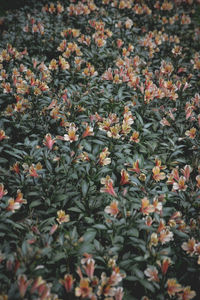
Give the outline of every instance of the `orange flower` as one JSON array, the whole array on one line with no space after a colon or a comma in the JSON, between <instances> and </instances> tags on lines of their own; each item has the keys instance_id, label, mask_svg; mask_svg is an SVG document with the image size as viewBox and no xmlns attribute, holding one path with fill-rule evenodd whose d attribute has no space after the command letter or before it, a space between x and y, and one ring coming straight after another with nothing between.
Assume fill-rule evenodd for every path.
<instances>
[{"instance_id":1,"label":"orange flower","mask_svg":"<svg viewBox=\"0 0 200 300\"><path fill-rule=\"evenodd\" d=\"M9 137L5 135L5 131L1 129L0 132L0 141L4 139L8 139Z\"/></svg>"},{"instance_id":2,"label":"orange flower","mask_svg":"<svg viewBox=\"0 0 200 300\"><path fill-rule=\"evenodd\" d=\"M162 167L161 163L162 165L161 160L159 160L156 156L155 161L156 167L159 167L160 169L161 170L166 169L166 165L163 165Z\"/></svg>"},{"instance_id":3,"label":"orange flower","mask_svg":"<svg viewBox=\"0 0 200 300\"><path fill-rule=\"evenodd\" d=\"M17 163L14 163L12 167L9 169L11 170L18 174L20 173L19 164L19 162L15 162Z\"/></svg>"},{"instance_id":4,"label":"orange flower","mask_svg":"<svg viewBox=\"0 0 200 300\"><path fill-rule=\"evenodd\" d=\"M161 270L164 275L166 274L170 264L171 264L171 259L167 257L168 258L166 258L162 261Z\"/></svg>"},{"instance_id":5,"label":"orange flower","mask_svg":"<svg viewBox=\"0 0 200 300\"><path fill-rule=\"evenodd\" d=\"M148 203L150 202L149 201L147 197L146 197L141 200L142 204L140 211L144 214L142 215L149 215L149 213L151 213L155 211L155 209L153 205Z\"/></svg>"},{"instance_id":6,"label":"orange flower","mask_svg":"<svg viewBox=\"0 0 200 300\"><path fill-rule=\"evenodd\" d=\"M93 136L94 135L93 128L86 123L86 128L83 134L82 133L82 138L84 138L88 136Z\"/></svg>"},{"instance_id":7,"label":"orange flower","mask_svg":"<svg viewBox=\"0 0 200 300\"><path fill-rule=\"evenodd\" d=\"M181 247L182 247L182 249L192 256L195 252L195 248L196 242L194 238L192 238L187 241L189 242L184 242Z\"/></svg>"},{"instance_id":8,"label":"orange flower","mask_svg":"<svg viewBox=\"0 0 200 300\"><path fill-rule=\"evenodd\" d=\"M69 222L70 218L69 219L69 215L66 215L65 212L66 211L60 210L56 212L58 213L57 214L58 218L56 219L60 225L61 224L67 222Z\"/></svg>"},{"instance_id":9,"label":"orange flower","mask_svg":"<svg viewBox=\"0 0 200 300\"><path fill-rule=\"evenodd\" d=\"M160 172L160 168L161 167L157 166L152 169L153 175L153 177L155 181L159 181L165 179L166 176L164 172Z\"/></svg>"},{"instance_id":10,"label":"orange flower","mask_svg":"<svg viewBox=\"0 0 200 300\"><path fill-rule=\"evenodd\" d=\"M78 297L86 298L90 297L90 296L92 292L92 288L90 287L89 286L89 279L87 278L81 278L80 282L80 286L78 287L76 287L75 292L75 296Z\"/></svg>"},{"instance_id":11,"label":"orange flower","mask_svg":"<svg viewBox=\"0 0 200 300\"><path fill-rule=\"evenodd\" d=\"M144 272L144 273L148 278L149 281L152 281L159 282L158 271L156 267L151 267L147 268Z\"/></svg>"},{"instance_id":12,"label":"orange flower","mask_svg":"<svg viewBox=\"0 0 200 300\"><path fill-rule=\"evenodd\" d=\"M105 211L106 213L110 214L115 217L117 216L119 212L118 205L118 201L114 201L108 206L106 206Z\"/></svg>"},{"instance_id":13,"label":"orange flower","mask_svg":"<svg viewBox=\"0 0 200 300\"><path fill-rule=\"evenodd\" d=\"M178 183L176 182L173 183L173 188L174 190L185 191L187 189L187 185L185 185L186 179L184 176L181 176L178 181Z\"/></svg>"},{"instance_id":14,"label":"orange flower","mask_svg":"<svg viewBox=\"0 0 200 300\"><path fill-rule=\"evenodd\" d=\"M25 199L23 199L23 193L21 193L21 190L17 190L17 196L15 200L15 202L17 202L21 204L27 204L27 200Z\"/></svg>"},{"instance_id":15,"label":"orange flower","mask_svg":"<svg viewBox=\"0 0 200 300\"><path fill-rule=\"evenodd\" d=\"M185 134L187 136L192 139L194 139L196 135L196 128L192 127L194 128L190 128L192 129L186 131Z\"/></svg>"},{"instance_id":16,"label":"orange flower","mask_svg":"<svg viewBox=\"0 0 200 300\"><path fill-rule=\"evenodd\" d=\"M139 143L140 139L138 138L139 136L139 132L136 131L135 130L130 138L130 141L137 143Z\"/></svg>"},{"instance_id":17,"label":"orange flower","mask_svg":"<svg viewBox=\"0 0 200 300\"><path fill-rule=\"evenodd\" d=\"M168 279L167 282L167 291L170 297L172 296L176 296L174 295L182 290L182 289L181 285L177 283L177 280L175 279Z\"/></svg>"},{"instance_id":18,"label":"orange flower","mask_svg":"<svg viewBox=\"0 0 200 300\"><path fill-rule=\"evenodd\" d=\"M33 164L30 166L28 172L29 170L29 176L34 177L39 177L38 172L37 174L37 170L41 170L42 166L41 163L37 163L36 166Z\"/></svg>"},{"instance_id":19,"label":"orange flower","mask_svg":"<svg viewBox=\"0 0 200 300\"><path fill-rule=\"evenodd\" d=\"M113 180L109 177L111 176L107 175L106 178L102 178L101 180L101 184L104 184L105 186L105 187L100 189L100 192L105 192L115 197L117 197L117 195L114 190L113 185Z\"/></svg>"},{"instance_id":20,"label":"orange flower","mask_svg":"<svg viewBox=\"0 0 200 300\"><path fill-rule=\"evenodd\" d=\"M129 175L127 171L124 169L122 169L121 172L121 177L120 184L122 185L129 184L130 183L129 179Z\"/></svg>"},{"instance_id":21,"label":"orange flower","mask_svg":"<svg viewBox=\"0 0 200 300\"><path fill-rule=\"evenodd\" d=\"M187 286L183 288L182 293L178 295L179 298L177 299L186 300L192 299L196 296L196 292L191 290L190 286Z\"/></svg>"},{"instance_id":22,"label":"orange flower","mask_svg":"<svg viewBox=\"0 0 200 300\"><path fill-rule=\"evenodd\" d=\"M10 198L8 201L8 205L6 209L9 211L15 212L15 210L18 210L21 206L21 204L20 203L15 201L14 198Z\"/></svg>"},{"instance_id":23,"label":"orange flower","mask_svg":"<svg viewBox=\"0 0 200 300\"><path fill-rule=\"evenodd\" d=\"M64 285L66 292L70 292L72 290L73 286L74 279L73 278L71 274L66 274L64 277L64 281L62 278L60 281L61 284Z\"/></svg>"},{"instance_id":24,"label":"orange flower","mask_svg":"<svg viewBox=\"0 0 200 300\"><path fill-rule=\"evenodd\" d=\"M0 183L0 199L2 199L4 195L5 195L9 192L5 189L4 188L4 184L2 183Z\"/></svg>"}]
</instances>

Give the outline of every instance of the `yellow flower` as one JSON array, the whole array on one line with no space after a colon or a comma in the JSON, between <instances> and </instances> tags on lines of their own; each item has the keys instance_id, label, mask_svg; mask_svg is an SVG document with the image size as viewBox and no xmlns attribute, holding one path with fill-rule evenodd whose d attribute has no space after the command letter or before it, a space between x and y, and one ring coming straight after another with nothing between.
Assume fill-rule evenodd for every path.
<instances>
[{"instance_id":1,"label":"yellow flower","mask_svg":"<svg viewBox=\"0 0 200 300\"><path fill-rule=\"evenodd\" d=\"M60 210L56 212L58 213L57 214L58 218L56 219L60 225L61 224L67 222L69 222L70 218L69 215L66 215L65 212L66 211Z\"/></svg>"}]
</instances>

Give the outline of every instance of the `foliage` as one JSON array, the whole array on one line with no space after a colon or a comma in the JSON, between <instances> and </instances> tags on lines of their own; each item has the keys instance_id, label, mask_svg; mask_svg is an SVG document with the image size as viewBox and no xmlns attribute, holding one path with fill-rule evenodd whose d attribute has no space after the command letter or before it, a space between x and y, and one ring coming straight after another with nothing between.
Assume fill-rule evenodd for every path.
<instances>
[{"instance_id":1,"label":"foliage","mask_svg":"<svg viewBox=\"0 0 200 300\"><path fill-rule=\"evenodd\" d=\"M62 1L58 2L34 1L20 9L6 12L3 22L0 50L0 240L0 299L39 299L43 300L60 299L105 299L109 300L160 299L199 299L200 269L200 154L199 150L200 106L200 54L199 50L200 30L198 18L199 0L153 1L111 0L93 1Z\"/></svg>"}]
</instances>

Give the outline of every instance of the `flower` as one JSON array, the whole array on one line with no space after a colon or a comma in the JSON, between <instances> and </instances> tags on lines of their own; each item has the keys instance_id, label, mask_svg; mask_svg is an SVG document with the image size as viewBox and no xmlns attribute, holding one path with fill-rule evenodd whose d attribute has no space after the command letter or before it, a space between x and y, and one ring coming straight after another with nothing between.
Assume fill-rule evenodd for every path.
<instances>
[{"instance_id":1,"label":"flower","mask_svg":"<svg viewBox=\"0 0 200 300\"><path fill-rule=\"evenodd\" d=\"M124 295L123 290L123 288L121 287L117 287L119 288L116 288L114 296L115 298L115 300L122 300Z\"/></svg>"},{"instance_id":2,"label":"flower","mask_svg":"<svg viewBox=\"0 0 200 300\"><path fill-rule=\"evenodd\" d=\"M129 175L127 171L123 169L121 171L121 176L120 185L130 184L128 183L130 183L129 179Z\"/></svg>"},{"instance_id":3,"label":"flower","mask_svg":"<svg viewBox=\"0 0 200 300\"><path fill-rule=\"evenodd\" d=\"M17 196L15 200L15 202L17 202L21 204L27 204L27 200L25 199L23 199L23 193L21 193L21 190L17 190Z\"/></svg>"},{"instance_id":4,"label":"flower","mask_svg":"<svg viewBox=\"0 0 200 300\"><path fill-rule=\"evenodd\" d=\"M94 135L93 128L86 123L86 128L82 135L82 138L84 138L88 136L93 136Z\"/></svg>"},{"instance_id":5,"label":"flower","mask_svg":"<svg viewBox=\"0 0 200 300\"><path fill-rule=\"evenodd\" d=\"M173 184L173 188L174 190L185 191L187 189L187 185L185 185L186 179L184 176L181 176L178 181L179 182L174 182Z\"/></svg>"},{"instance_id":6,"label":"flower","mask_svg":"<svg viewBox=\"0 0 200 300\"><path fill-rule=\"evenodd\" d=\"M64 277L64 279L61 279L60 282L63 286L64 285L66 292L70 292L72 290L73 286L73 284L74 280L72 275L70 274L66 274Z\"/></svg>"},{"instance_id":7,"label":"flower","mask_svg":"<svg viewBox=\"0 0 200 300\"><path fill-rule=\"evenodd\" d=\"M164 172L160 172L160 168L161 167L157 166L152 169L153 175L154 180L158 182L159 181L165 179L166 176Z\"/></svg>"},{"instance_id":8,"label":"flower","mask_svg":"<svg viewBox=\"0 0 200 300\"><path fill-rule=\"evenodd\" d=\"M145 198L141 199L141 207L140 211L144 214L142 215L149 215L149 213L151 213L155 211L155 209L153 205L151 204L150 203L148 198L147 197L143 197Z\"/></svg>"},{"instance_id":9,"label":"flower","mask_svg":"<svg viewBox=\"0 0 200 300\"><path fill-rule=\"evenodd\" d=\"M1 129L0 132L0 141L2 141L4 139L8 139L9 137L5 135L5 131Z\"/></svg>"},{"instance_id":10,"label":"flower","mask_svg":"<svg viewBox=\"0 0 200 300\"><path fill-rule=\"evenodd\" d=\"M160 244L165 244L165 243L170 241L173 240L173 233L171 231L170 232L168 228L164 229L160 232L159 241L162 243Z\"/></svg>"},{"instance_id":11,"label":"flower","mask_svg":"<svg viewBox=\"0 0 200 300\"><path fill-rule=\"evenodd\" d=\"M18 278L18 284L20 295L23 299L26 293L26 291L29 285L31 284L32 280L28 280L27 282L27 278L26 275L19 275Z\"/></svg>"},{"instance_id":12,"label":"flower","mask_svg":"<svg viewBox=\"0 0 200 300\"><path fill-rule=\"evenodd\" d=\"M144 273L148 278L149 276L148 280L151 281L159 282L158 271L156 267L151 267L147 268L144 272Z\"/></svg>"},{"instance_id":13,"label":"flower","mask_svg":"<svg viewBox=\"0 0 200 300\"><path fill-rule=\"evenodd\" d=\"M158 242L158 235L156 233L152 233L150 239L150 248L153 244L153 246L157 246Z\"/></svg>"},{"instance_id":14,"label":"flower","mask_svg":"<svg viewBox=\"0 0 200 300\"><path fill-rule=\"evenodd\" d=\"M22 205L18 202L16 202L14 198L10 198L8 201L8 205L6 209L9 211L15 212L15 210L18 210L21 206Z\"/></svg>"},{"instance_id":15,"label":"flower","mask_svg":"<svg viewBox=\"0 0 200 300\"><path fill-rule=\"evenodd\" d=\"M196 128L192 127L194 128L190 128L192 129L186 131L185 134L187 136L192 139L194 139L196 135Z\"/></svg>"},{"instance_id":16,"label":"flower","mask_svg":"<svg viewBox=\"0 0 200 300\"><path fill-rule=\"evenodd\" d=\"M139 138L139 132L138 131L134 131L131 137L130 136L130 141L137 143L139 143L140 139Z\"/></svg>"},{"instance_id":17,"label":"flower","mask_svg":"<svg viewBox=\"0 0 200 300\"><path fill-rule=\"evenodd\" d=\"M101 184L104 184L105 186L105 187L100 189L100 192L105 192L115 197L117 197L117 195L114 190L113 185L113 180L109 177L111 176L107 175L106 178L102 178L101 180Z\"/></svg>"},{"instance_id":18,"label":"flower","mask_svg":"<svg viewBox=\"0 0 200 300\"><path fill-rule=\"evenodd\" d=\"M181 171L186 180L186 183L188 181L190 177L190 173L191 173L193 169L192 168L190 165L185 165L184 169L181 169Z\"/></svg>"},{"instance_id":19,"label":"flower","mask_svg":"<svg viewBox=\"0 0 200 300\"><path fill-rule=\"evenodd\" d=\"M19 164L19 162L15 162L17 163L14 163L12 167L10 167L10 170L13 171L18 174L20 173Z\"/></svg>"},{"instance_id":20,"label":"flower","mask_svg":"<svg viewBox=\"0 0 200 300\"><path fill-rule=\"evenodd\" d=\"M70 141L70 143L71 143L78 140L78 135L76 135L77 128L76 128L74 124L71 124L68 130L68 134L65 134L64 136L64 140L66 141Z\"/></svg>"},{"instance_id":21,"label":"flower","mask_svg":"<svg viewBox=\"0 0 200 300\"><path fill-rule=\"evenodd\" d=\"M119 212L118 205L118 201L112 201L110 205L108 207L107 205L104 211L109 214L110 214L114 217L115 217L117 216Z\"/></svg>"},{"instance_id":22,"label":"flower","mask_svg":"<svg viewBox=\"0 0 200 300\"><path fill-rule=\"evenodd\" d=\"M51 150L52 150L53 144L55 143L56 139L52 139L51 134L48 133L47 135L46 133L43 143L46 147L47 146L48 149Z\"/></svg>"},{"instance_id":23,"label":"flower","mask_svg":"<svg viewBox=\"0 0 200 300\"><path fill-rule=\"evenodd\" d=\"M139 167L139 160L136 160L136 162L134 162L132 168L128 168L128 171L136 172L138 175L141 171Z\"/></svg>"},{"instance_id":24,"label":"flower","mask_svg":"<svg viewBox=\"0 0 200 300\"><path fill-rule=\"evenodd\" d=\"M107 146L106 148L103 149L99 156L99 160L98 163L102 166L103 166L107 165L111 163L111 159L109 158L108 157L110 153L108 150Z\"/></svg>"},{"instance_id":25,"label":"flower","mask_svg":"<svg viewBox=\"0 0 200 300\"><path fill-rule=\"evenodd\" d=\"M4 184L2 183L0 183L0 199L2 199L4 195L5 195L9 192L5 189L4 188Z\"/></svg>"},{"instance_id":26,"label":"flower","mask_svg":"<svg viewBox=\"0 0 200 300\"><path fill-rule=\"evenodd\" d=\"M66 215L65 212L66 211L60 210L56 212L58 213L57 214L58 218L56 219L60 225L61 224L67 222L69 222L70 218L69 215Z\"/></svg>"},{"instance_id":27,"label":"flower","mask_svg":"<svg viewBox=\"0 0 200 300\"><path fill-rule=\"evenodd\" d=\"M182 289L181 285L177 283L177 280L175 279L168 279L167 282L167 291L170 297L177 295L175 294L181 291Z\"/></svg>"},{"instance_id":28,"label":"flower","mask_svg":"<svg viewBox=\"0 0 200 300\"><path fill-rule=\"evenodd\" d=\"M192 238L187 241L189 242L184 242L181 247L182 247L182 249L192 256L195 252L195 246L196 242L194 238Z\"/></svg>"},{"instance_id":29,"label":"flower","mask_svg":"<svg viewBox=\"0 0 200 300\"><path fill-rule=\"evenodd\" d=\"M168 258L164 258L161 265L161 270L164 275L166 274L170 264L171 264L171 259L167 257Z\"/></svg>"},{"instance_id":30,"label":"flower","mask_svg":"<svg viewBox=\"0 0 200 300\"><path fill-rule=\"evenodd\" d=\"M76 287L75 290L75 296L78 297L86 298L90 296L92 292L92 288L89 285L89 279L87 278L81 278L79 287Z\"/></svg>"},{"instance_id":31,"label":"flower","mask_svg":"<svg viewBox=\"0 0 200 300\"><path fill-rule=\"evenodd\" d=\"M185 300L193 299L196 295L196 292L192 290L191 290L190 286L186 286L186 288L185 286L180 294L178 294L178 299Z\"/></svg>"}]
</instances>

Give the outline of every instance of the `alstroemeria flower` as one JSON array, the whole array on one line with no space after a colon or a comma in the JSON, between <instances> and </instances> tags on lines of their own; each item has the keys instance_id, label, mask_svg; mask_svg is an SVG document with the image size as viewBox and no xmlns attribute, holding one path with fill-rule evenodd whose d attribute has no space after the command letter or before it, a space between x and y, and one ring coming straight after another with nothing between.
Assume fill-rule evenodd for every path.
<instances>
[{"instance_id":1,"label":"alstroemeria flower","mask_svg":"<svg viewBox=\"0 0 200 300\"><path fill-rule=\"evenodd\" d=\"M65 212L66 211L61 210L57 211L57 213L58 218L55 219L59 222L57 223L61 224L64 223L69 222L70 218L69 215L66 215Z\"/></svg>"},{"instance_id":2,"label":"alstroemeria flower","mask_svg":"<svg viewBox=\"0 0 200 300\"><path fill-rule=\"evenodd\" d=\"M148 198L147 197L143 197L145 198L141 199L141 207L140 211L144 214L142 215L149 215L149 213L151 213L155 211L155 209L153 205L151 204L150 203Z\"/></svg>"},{"instance_id":3,"label":"alstroemeria flower","mask_svg":"<svg viewBox=\"0 0 200 300\"><path fill-rule=\"evenodd\" d=\"M87 298L91 295L92 291L92 289L89 285L89 278L81 278L79 287L76 287L75 290L75 296L78 297Z\"/></svg>"},{"instance_id":4,"label":"alstroemeria flower","mask_svg":"<svg viewBox=\"0 0 200 300\"><path fill-rule=\"evenodd\" d=\"M73 288L73 284L74 280L72 275L70 274L66 274L64 277L64 279L61 279L60 282L63 286L64 284L65 289L67 293L71 292L72 288Z\"/></svg>"},{"instance_id":5,"label":"alstroemeria flower","mask_svg":"<svg viewBox=\"0 0 200 300\"><path fill-rule=\"evenodd\" d=\"M185 191L187 189L187 185L185 185L186 179L184 176L181 176L178 181L179 182L174 182L173 185L173 189L176 190L181 191Z\"/></svg>"},{"instance_id":6,"label":"alstroemeria flower","mask_svg":"<svg viewBox=\"0 0 200 300\"><path fill-rule=\"evenodd\" d=\"M5 195L9 192L5 189L4 188L4 184L2 183L0 183L0 199L2 199L4 195Z\"/></svg>"},{"instance_id":7,"label":"alstroemeria flower","mask_svg":"<svg viewBox=\"0 0 200 300\"><path fill-rule=\"evenodd\" d=\"M181 285L178 282L177 284L177 280L173 278L172 279L168 279L167 282L167 291L169 296L171 297L176 295L176 293L180 292L182 289Z\"/></svg>"},{"instance_id":8,"label":"alstroemeria flower","mask_svg":"<svg viewBox=\"0 0 200 300\"><path fill-rule=\"evenodd\" d=\"M139 143L140 139L139 138L139 132L138 131L134 131L131 137L130 136L130 141L137 143Z\"/></svg>"},{"instance_id":9,"label":"alstroemeria flower","mask_svg":"<svg viewBox=\"0 0 200 300\"><path fill-rule=\"evenodd\" d=\"M105 185L105 187L100 189L100 192L104 192L109 194L115 197L117 197L117 195L114 190L113 185L113 180L109 177L111 176L107 175L106 178L102 178L101 180L101 184Z\"/></svg>"},{"instance_id":10,"label":"alstroemeria flower","mask_svg":"<svg viewBox=\"0 0 200 300\"><path fill-rule=\"evenodd\" d=\"M160 168L161 167L157 166L152 169L153 175L154 180L158 182L158 181L163 180L164 180L166 176L164 172L160 172Z\"/></svg>"},{"instance_id":11,"label":"alstroemeria flower","mask_svg":"<svg viewBox=\"0 0 200 300\"><path fill-rule=\"evenodd\" d=\"M149 281L152 281L159 282L158 271L156 267L151 267L147 268L144 272L144 273L148 278Z\"/></svg>"},{"instance_id":12,"label":"alstroemeria flower","mask_svg":"<svg viewBox=\"0 0 200 300\"><path fill-rule=\"evenodd\" d=\"M104 211L108 214L109 214L114 217L116 217L118 215L119 211L118 205L118 201L113 201L108 207L107 205Z\"/></svg>"},{"instance_id":13,"label":"alstroemeria flower","mask_svg":"<svg viewBox=\"0 0 200 300\"><path fill-rule=\"evenodd\" d=\"M54 137L52 140L52 137L50 133L48 133L47 135L46 133L43 143L46 147L47 146L48 149L51 150L52 150L53 146L56 141L56 140Z\"/></svg>"},{"instance_id":14,"label":"alstroemeria flower","mask_svg":"<svg viewBox=\"0 0 200 300\"><path fill-rule=\"evenodd\" d=\"M136 172L138 175L141 171L139 167L139 160L136 160L136 162L134 162L132 168L128 168L128 171L135 172Z\"/></svg>"},{"instance_id":15,"label":"alstroemeria flower","mask_svg":"<svg viewBox=\"0 0 200 300\"><path fill-rule=\"evenodd\" d=\"M185 134L187 136L192 139L194 139L196 135L196 128L192 127L194 128L190 128L192 129L186 131Z\"/></svg>"},{"instance_id":16,"label":"alstroemeria flower","mask_svg":"<svg viewBox=\"0 0 200 300\"><path fill-rule=\"evenodd\" d=\"M8 139L9 137L5 135L5 131L1 129L0 132L0 141L2 141L4 139Z\"/></svg>"},{"instance_id":17,"label":"alstroemeria flower","mask_svg":"<svg viewBox=\"0 0 200 300\"><path fill-rule=\"evenodd\" d=\"M76 131L79 130L74 126L76 125L72 124L71 125L68 130L68 134L65 134L64 136L64 140L66 141L70 141L70 143L71 143L78 140L78 135L76 135Z\"/></svg>"},{"instance_id":18,"label":"alstroemeria flower","mask_svg":"<svg viewBox=\"0 0 200 300\"><path fill-rule=\"evenodd\" d=\"M128 172L124 169L122 169L121 172L121 176L120 185L130 184L128 183L130 183L129 176Z\"/></svg>"}]
</instances>

